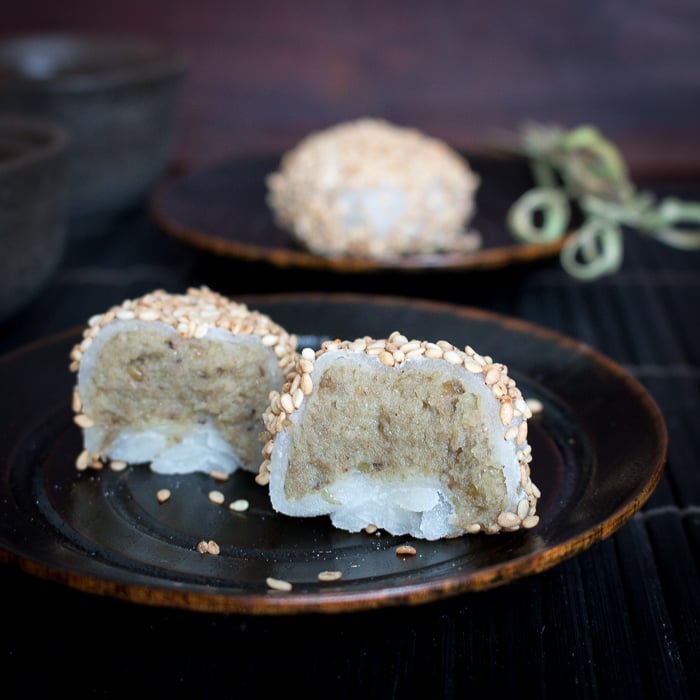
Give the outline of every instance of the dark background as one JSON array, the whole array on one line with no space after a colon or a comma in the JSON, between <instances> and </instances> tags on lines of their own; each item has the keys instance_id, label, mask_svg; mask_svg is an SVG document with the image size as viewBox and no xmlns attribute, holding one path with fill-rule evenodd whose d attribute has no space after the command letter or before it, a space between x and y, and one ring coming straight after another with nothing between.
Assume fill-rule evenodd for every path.
<instances>
[{"instance_id":1,"label":"dark background","mask_svg":"<svg viewBox=\"0 0 700 700\"><path fill-rule=\"evenodd\" d=\"M316 0L306 2L197 0L95 2L88 0L32 0L8 5L3 13L0 34L53 30L138 33L161 39L185 51L190 63L178 156L193 167L233 153L288 147L307 132L354 116L377 115L422 128L461 147L475 148L530 119L558 122L568 126L592 121L620 146L635 172L694 169L700 159L698 140L700 129L700 4L692 0L593 0L578 2L492 0L484 2L394 0L345 2Z\"/></svg>"}]
</instances>

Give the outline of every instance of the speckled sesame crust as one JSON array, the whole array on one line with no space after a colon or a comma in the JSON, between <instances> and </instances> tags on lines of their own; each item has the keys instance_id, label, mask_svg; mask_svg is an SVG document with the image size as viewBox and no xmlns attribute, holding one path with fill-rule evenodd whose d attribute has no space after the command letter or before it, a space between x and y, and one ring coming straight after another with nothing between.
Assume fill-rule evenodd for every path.
<instances>
[{"instance_id":1,"label":"speckled sesame crust","mask_svg":"<svg viewBox=\"0 0 700 700\"><path fill-rule=\"evenodd\" d=\"M293 429L293 418L314 391L314 369L320 357L328 353L342 351L374 357L384 368L400 368L420 358L438 360L459 367L482 382L494 400L489 402L497 413L501 440L512 444L519 471L519 491L522 495L514 504L512 510L502 510L492 523L468 523L461 527L463 533L513 531L523 528L532 528L540 521L535 509L541 493L530 477L531 447L527 441L528 419L533 415L515 382L508 374L507 367L487 356L482 356L469 346L461 349L446 341L411 340L396 330L386 339L377 339L367 336L353 340L333 340L324 342L318 351L307 347L300 353L287 375L287 381L280 391L271 392L269 405L262 415L266 430L261 436L264 443L262 451L263 458L256 480L260 485L269 485L271 477L272 458L278 436L286 431ZM352 423L352 416L347 416L347 421ZM488 439L500 439L491 435Z\"/></svg>"},{"instance_id":2,"label":"speckled sesame crust","mask_svg":"<svg viewBox=\"0 0 700 700\"><path fill-rule=\"evenodd\" d=\"M378 258L390 256L456 251L468 253L481 247L481 237L477 232L466 230L474 211L474 196L480 180L470 168L468 162L441 140L430 137L413 128L396 126L384 120L365 118L337 125L309 135L283 156L279 169L267 177L268 202L279 225L290 232L301 245L317 254Z\"/></svg>"},{"instance_id":3,"label":"speckled sesame crust","mask_svg":"<svg viewBox=\"0 0 700 700\"><path fill-rule=\"evenodd\" d=\"M212 329L220 329L233 335L251 335L259 337L262 345L272 350L278 361L278 365L283 371L293 363L298 339L265 315L242 304L233 301L205 287L190 288L183 294L174 294L158 289L139 298L125 300L120 304L90 318L83 332L81 341L70 350L70 372L79 373L84 355L101 332L114 324L134 321L167 324L183 339L203 339ZM92 417L84 412L78 384L73 391L72 407L74 414L74 422L82 429L90 428L94 423ZM90 454L84 450L77 459L76 466L80 471L89 467L101 468L103 456L99 454Z\"/></svg>"}]
</instances>

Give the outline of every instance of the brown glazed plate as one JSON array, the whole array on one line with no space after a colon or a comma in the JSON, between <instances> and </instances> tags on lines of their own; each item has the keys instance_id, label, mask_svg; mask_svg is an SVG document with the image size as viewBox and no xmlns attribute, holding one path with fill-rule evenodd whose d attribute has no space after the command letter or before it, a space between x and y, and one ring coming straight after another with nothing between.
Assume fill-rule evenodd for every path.
<instances>
[{"instance_id":1,"label":"brown glazed plate","mask_svg":"<svg viewBox=\"0 0 700 700\"><path fill-rule=\"evenodd\" d=\"M280 155L262 155L226 160L201 170L184 174L166 181L153 192L149 209L152 220L166 233L192 246L218 255L258 262L265 262L278 267L298 267L354 274L392 271L410 273L439 270L491 269L552 257L560 252L562 241L542 244L521 244L507 231L505 221L508 208L533 184L526 160L516 156L496 154L463 154L480 177L481 183L476 195L476 215L470 226L481 234L482 244L477 251L389 257L382 259L315 255L301 248L286 231L277 226L267 203L265 177L279 167Z\"/></svg>"},{"instance_id":2,"label":"brown glazed plate","mask_svg":"<svg viewBox=\"0 0 700 700\"><path fill-rule=\"evenodd\" d=\"M143 604L203 611L254 614L336 613L402 605L410 606L495 587L549 569L611 535L645 504L661 476L667 454L667 429L657 405L640 383L614 362L580 342L524 321L474 309L429 301L358 295L299 294L240 298L299 335L301 346L316 345L328 337L386 336L395 329L417 339L446 339L460 346L468 344L506 364L526 397L539 399L545 408L530 421L529 439L533 450L532 475L542 494L538 509L541 519L534 529L495 535L475 535L432 542L382 533L350 533L334 529L326 517L292 519L272 511L265 489L255 484L252 474L238 472L222 484L206 474L157 475L144 464L125 469L77 472L74 465L81 448L79 429L72 423L71 393L75 377L67 371L69 350L79 336L79 328L51 337L0 357L0 379L6 398L0 409L0 560L30 574L84 591ZM221 547L219 556L198 553L197 543L212 539ZM292 583L291 591L271 590L265 583L269 576ZM247 512L233 512L227 504L242 497L251 503ZM343 573L339 580L324 583L317 576L326 569ZM217 506L207 498L212 489L223 491L226 503ZM400 544L413 544L416 556L398 556L395 550ZM155 493L163 487L172 491L170 500L160 505Z\"/></svg>"}]
</instances>

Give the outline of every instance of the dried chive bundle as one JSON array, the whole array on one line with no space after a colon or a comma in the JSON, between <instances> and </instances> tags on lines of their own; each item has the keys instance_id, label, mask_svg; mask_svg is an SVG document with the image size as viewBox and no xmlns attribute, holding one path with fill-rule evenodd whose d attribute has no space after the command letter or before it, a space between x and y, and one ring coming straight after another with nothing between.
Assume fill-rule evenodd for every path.
<instances>
[{"instance_id":1,"label":"dried chive bundle","mask_svg":"<svg viewBox=\"0 0 700 700\"><path fill-rule=\"evenodd\" d=\"M700 229L687 228L700 222L700 203L667 198L658 203L651 193L637 191L630 180L626 166L619 150L594 127L583 125L568 131L556 126L532 124L523 127L521 137L522 153L529 159L535 186L516 200L507 214L507 225L512 235L523 242L534 243L553 242L563 237L571 225L573 210L571 204L575 204L582 217L582 224L566 238L560 256L563 269L576 278L590 280L614 273L620 267L623 257L622 231L625 226L651 236L668 245L685 250L700 249Z\"/></svg>"}]
</instances>

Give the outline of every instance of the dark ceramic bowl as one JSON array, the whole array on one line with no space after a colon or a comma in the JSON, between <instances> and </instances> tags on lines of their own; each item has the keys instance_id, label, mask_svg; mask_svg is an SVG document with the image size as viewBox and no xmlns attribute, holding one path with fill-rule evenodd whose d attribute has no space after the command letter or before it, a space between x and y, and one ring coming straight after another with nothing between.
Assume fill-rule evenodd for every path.
<instances>
[{"instance_id":1,"label":"dark ceramic bowl","mask_svg":"<svg viewBox=\"0 0 700 700\"><path fill-rule=\"evenodd\" d=\"M186 62L177 51L142 38L46 34L42 35L7 37L0 41L0 114L21 114L45 118L66 126L71 138L68 166L69 215L78 215L117 211L137 203L161 175L168 164L176 133Z\"/></svg>"},{"instance_id":2,"label":"dark ceramic bowl","mask_svg":"<svg viewBox=\"0 0 700 700\"><path fill-rule=\"evenodd\" d=\"M42 291L60 263L63 252L66 234L66 156L69 139L68 133L62 126L52 123L21 118L0 118L0 321L7 319L32 301Z\"/></svg>"}]
</instances>

